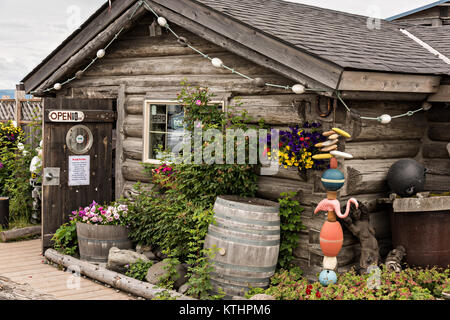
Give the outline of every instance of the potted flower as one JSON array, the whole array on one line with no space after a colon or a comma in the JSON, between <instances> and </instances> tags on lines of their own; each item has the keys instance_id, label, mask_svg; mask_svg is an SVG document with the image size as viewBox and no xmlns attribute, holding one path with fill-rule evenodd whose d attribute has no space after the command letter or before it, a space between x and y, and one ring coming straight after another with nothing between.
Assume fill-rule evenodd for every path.
<instances>
[{"instance_id":1,"label":"potted flower","mask_svg":"<svg viewBox=\"0 0 450 320\"><path fill-rule=\"evenodd\" d=\"M128 238L128 228L126 225L126 218L128 209L127 205L116 203L106 206L100 205L94 201L90 205L72 212L70 219L76 221L76 225L79 251L81 259L93 262L107 262L110 247L116 247L120 249L128 249L132 248L132 243Z\"/></svg>"}]
</instances>

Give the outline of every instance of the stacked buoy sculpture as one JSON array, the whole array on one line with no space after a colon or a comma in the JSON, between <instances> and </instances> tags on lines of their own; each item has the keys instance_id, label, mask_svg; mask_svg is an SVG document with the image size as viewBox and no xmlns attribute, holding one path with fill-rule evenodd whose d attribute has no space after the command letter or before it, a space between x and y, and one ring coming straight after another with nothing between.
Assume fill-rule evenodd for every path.
<instances>
[{"instance_id":1,"label":"stacked buoy sculpture","mask_svg":"<svg viewBox=\"0 0 450 320\"><path fill-rule=\"evenodd\" d=\"M327 191L327 198L321 201L314 211L314 215L323 210L328 212L327 218L322 227L320 234L320 246L324 255L323 264L323 270L319 276L319 282L325 286L336 283L337 277L335 270L337 266L337 256L341 249L343 244L343 231L341 225L337 220L337 216L342 219L348 217L351 202L358 208L358 203L356 199L350 198L347 204L346 211L342 214L340 208L340 203L337 199L337 191L341 189L345 182L344 174L337 169L338 165L337 158L348 159L354 158L351 154L343 152L337 150L337 146L339 137L351 138L350 134L338 128L334 128L330 131L322 133L329 140L315 145L323 152L328 152L319 154L313 156L313 159L330 159L330 168L323 173L321 179L321 183Z\"/></svg>"}]
</instances>

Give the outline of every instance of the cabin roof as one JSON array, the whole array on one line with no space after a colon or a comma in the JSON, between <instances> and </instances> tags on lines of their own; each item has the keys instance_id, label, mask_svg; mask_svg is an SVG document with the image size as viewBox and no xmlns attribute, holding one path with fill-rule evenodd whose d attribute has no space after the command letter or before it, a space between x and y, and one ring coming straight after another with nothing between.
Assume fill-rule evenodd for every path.
<instances>
[{"instance_id":1,"label":"cabin roof","mask_svg":"<svg viewBox=\"0 0 450 320\"><path fill-rule=\"evenodd\" d=\"M368 17L279 0L196 0L199 2L255 28L271 35L294 46L332 62L344 68L391 72L433 74L449 73L450 66L401 33L398 24L381 19L380 29L368 29Z\"/></svg>"},{"instance_id":2,"label":"cabin roof","mask_svg":"<svg viewBox=\"0 0 450 320\"><path fill-rule=\"evenodd\" d=\"M426 10L447 2L450 2L449 0L440 0L414 9L395 15L386 19L386 20L391 21L405 17L413 14L416 13Z\"/></svg>"},{"instance_id":3,"label":"cabin roof","mask_svg":"<svg viewBox=\"0 0 450 320\"><path fill-rule=\"evenodd\" d=\"M252 30L256 34L273 38L273 43L291 47L296 52L309 55L315 58L320 68L326 65L340 69L374 71L414 74L440 75L445 74L450 75L450 66L418 44L400 32L399 28L404 28L404 24L382 20L379 28L368 28L368 17L279 0L154 0L147 3L161 6L231 39L238 41L242 38L239 33L232 34L223 23L222 18L234 25L233 30ZM108 12L107 2L79 28L22 80L27 91L34 90L73 55L109 25L118 16L138 1L134 0L113 0L112 11ZM213 13L216 18L203 21L196 18L197 12L191 9L199 5L206 11ZM425 27L411 27L418 33L425 35L430 40L432 35L420 29ZM265 54L249 44L242 43L258 53Z\"/></svg>"},{"instance_id":4,"label":"cabin roof","mask_svg":"<svg viewBox=\"0 0 450 320\"><path fill-rule=\"evenodd\" d=\"M445 55L450 58L450 25L445 25L437 27L433 27L429 26L425 27L416 25L412 26L407 26L406 28L409 32L428 44L441 53Z\"/></svg>"}]
</instances>

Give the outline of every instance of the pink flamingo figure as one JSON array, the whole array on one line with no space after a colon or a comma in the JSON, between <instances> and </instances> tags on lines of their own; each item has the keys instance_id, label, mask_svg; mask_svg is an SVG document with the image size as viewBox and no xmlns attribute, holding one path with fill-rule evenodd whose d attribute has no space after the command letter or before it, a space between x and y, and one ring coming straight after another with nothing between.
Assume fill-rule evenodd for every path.
<instances>
[{"instance_id":1,"label":"pink flamingo figure","mask_svg":"<svg viewBox=\"0 0 450 320\"><path fill-rule=\"evenodd\" d=\"M347 217L350 211L350 204L353 203L358 209L358 203L356 199L355 198L351 198L347 201L347 205L346 210L344 214L341 213L340 206L340 202L337 200L333 200L325 199L320 202L316 208L314 212L314 214L315 214L320 211L334 211L338 217L342 219Z\"/></svg>"}]
</instances>

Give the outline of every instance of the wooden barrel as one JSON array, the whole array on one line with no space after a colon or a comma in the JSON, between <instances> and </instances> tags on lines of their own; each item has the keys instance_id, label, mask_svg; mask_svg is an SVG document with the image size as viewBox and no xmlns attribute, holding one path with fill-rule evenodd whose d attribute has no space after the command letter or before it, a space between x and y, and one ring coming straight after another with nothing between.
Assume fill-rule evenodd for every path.
<instances>
[{"instance_id":1,"label":"wooden barrel","mask_svg":"<svg viewBox=\"0 0 450 320\"><path fill-rule=\"evenodd\" d=\"M271 201L254 198L244 198L236 196L218 196L214 206L214 212L215 223L210 225L205 241L205 248L211 248L215 247L219 249L213 260L214 271L211 275L211 281L216 293L220 287L227 295L232 296L238 295L243 296L250 287L257 287L266 288L269 284L269 279L274 274L278 259L280 240L280 228L279 205Z\"/></svg>"},{"instance_id":2,"label":"wooden barrel","mask_svg":"<svg viewBox=\"0 0 450 320\"><path fill-rule=\"evenodd\" d=\"M394 199L393 208L390 213L390 219L391 225L393 246L396 247L400 245L404 246L406 250L405 262L410 266L427 267L437 266L438 267L447 268L450 264L450 197L446 196L440 197L418 198L406 198Z\"/></svg>"},{"instance_id":3,"label":"wooden barrel","mask_svg":"<svg viewBox=\"0 0 450 320\"><path fill-rule=\"evenodd\" d=\"M9 227L9 198L7 197L0 197L0 226L1 226L6 229L10 228Z\"/></svg>"},{"instance_id":4,"label":"wooden barrel","mask_svg":"<svg viewBox=\"0 0 450 320\"><path fill-rule=\"evenodd\" d=\"M81 259L93 262L107 262L109 251L111 247L116 247L120 249L128 249L132 248L132 243L128 238L128 230L125 226L103 225L96 225L77 222L77 233L79 250Z\"/></svg>"}]
</instances>

